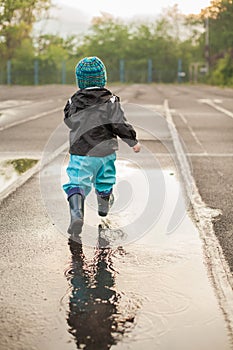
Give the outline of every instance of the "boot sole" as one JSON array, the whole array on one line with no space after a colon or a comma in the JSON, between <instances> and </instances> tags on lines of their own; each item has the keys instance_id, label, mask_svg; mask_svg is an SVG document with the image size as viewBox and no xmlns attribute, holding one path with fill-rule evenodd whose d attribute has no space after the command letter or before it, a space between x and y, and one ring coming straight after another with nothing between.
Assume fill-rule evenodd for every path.
<instances>
[{"instance_id":1,"label":"boot sole","mask_svg":"<svg viewBox=\"0 0 233 350\"><path fill-rule=\"evenodd\" d=\"M69 226L68 231L69 234L80 234L82 232L83 220L79 219L78 219L75 221Z\"/></svg>"},{"instance_id":2,"label":"boot sole","mask_svg":"<svg viewBox=\"0 0 233 350\"><path fill-rule=\"evenodd\" d=\"M98 212L98 215L102 217L108 216L106 215L109 213L100 212Z\"/></svg>"}]
</instances>

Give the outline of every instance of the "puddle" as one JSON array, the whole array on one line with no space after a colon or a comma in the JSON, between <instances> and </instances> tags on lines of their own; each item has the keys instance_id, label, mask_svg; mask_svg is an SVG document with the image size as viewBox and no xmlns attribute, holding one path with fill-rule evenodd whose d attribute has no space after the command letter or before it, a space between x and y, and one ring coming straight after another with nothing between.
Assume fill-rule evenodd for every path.
<instances>
[{"instance_id":1,"label":"puddle","mask_svg":"<svg viewBox=\"0 0 233 350\"><path fill-rule=\"evenodd\" d=\"M144 349L163 350L173 349L178 350L230 350L231 346L224 317L207 274L207 269L203 260L202 246L197 229L187 214L185 203L175 169L144 169L128 164L126 160L118 160L116 164L117 168L117 184L114 189L115 203L107 219L101 220L96 213L96 200L94 191L90 194L85 203L85 222L82 233L77 241L69 241L70 259L65 274L69 288L67 293L63 298L63 306L66 310L66 336L63 328L58 331L64 338L56 342L56 331L46 343L47 350L101 349L138 350ZM59 216L59 225L65 233L69 222L68 208L66 198L55 195L54 180L58 175L54 167L46 169L47 186L44 190L47 194L51 206L56 208L52 214L54 223ZM65 165L62 171L62 183L66 182ZM153 181L156 191L150 191L149 181ZM145 222L150 219L150 215L156 215L150 223ZM144 210L149 204L149 214ZM173 230L168 231L172 221ZM147 230L142 234L146 226Z\"/></svg>"},{"instance_id":2,"label":"puddle","mask_svg":"<svg viewBox=\"0 0 233 350\"><path fill-rule=\"evenodd\" d=\"M96 248L93 259L88 261L84 253L82 244L69 239L69 245L71 253L71 260L70 267L66 270L65 274L71 289L69 295L69 309L67 319L67 323L69 327L68 331L73 337L78 349L108 349L119 342L133 327L136 313L140 306L140 300L127 297L116 288L116 277L119 272L115 270L113 260L119 255L124 254L124 251L119 248L114 250L110 248Z\"/></svg>"},{"instance_id":3,"label":"puddle","mask_svg":"<svg viewBox=\"0 0 233 350\"><path fill-rule=\"evenodd\" d=\"M24 173L35 165L37 164L38 160L32 159L21 158L19 159L12 159L4 160L0 161L0 191L2 191L10 185L16 180Z\"/></svg>"}]
</instances>

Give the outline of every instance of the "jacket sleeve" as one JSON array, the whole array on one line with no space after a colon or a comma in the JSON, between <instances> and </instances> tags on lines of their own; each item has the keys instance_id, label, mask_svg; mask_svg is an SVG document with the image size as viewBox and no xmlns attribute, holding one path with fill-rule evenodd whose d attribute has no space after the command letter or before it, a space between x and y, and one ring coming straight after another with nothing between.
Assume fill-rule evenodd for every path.
<instances>
[{"instance_id":1,"label":"jacket sleeve","mask_svg":"<svg viewBox=\"0 0 233 350\"><path fill-rule=\"evenodd\" d=\"M138 141L136 137L136 133L132 125L128 123L123 110L120 103L119 98L120 97L114 96L114 101L112 101L112 99L108 102L110 106L111 112L110 111L111 116L110 116L112 131L131 147L135 146L138 142Z\"/></svg>"},{"instance_id":2,"label":"jacket sleeve","mask_svg":"<svg viewBox=\"0 0 233 350\"><path fill-rule=\"evenodd\" d=\"M69 99L66 104L64 108L64 121L67 126L71 129L72 129L72 124L70 118L72 115L72 114L76 113L76 108L74 104L73 104L71 99Z\"/></svg>"}]
</instances>

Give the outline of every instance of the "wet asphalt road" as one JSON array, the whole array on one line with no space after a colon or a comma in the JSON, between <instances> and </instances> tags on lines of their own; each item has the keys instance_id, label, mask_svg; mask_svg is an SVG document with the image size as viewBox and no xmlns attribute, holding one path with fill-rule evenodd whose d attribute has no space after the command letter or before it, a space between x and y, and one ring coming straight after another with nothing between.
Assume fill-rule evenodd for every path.
<instances>
[{"instance_id":1,"label":"wet asphalt road","mask_svg":"<svg viewBox=\"0 0 233 350\"><path fill-rule=\"evenodd\" d=\"M67 239L57 231L50 219L42 203L39 185L39 176L36 175L9 197L1 205L1 266L4 294L9 296L7 303L8 307L4 308L4 299L1 308L1 350L10 349L33 349L32 343L44 346L43 340L43 334L47 334L50 327L51 315L59 307L61 311L56 322L51 328L64 329L65 334L67 329L66 314L61 302L59 306L59 297L67 295L67 288L63 274L56 262L59 258L61 265L65 266L69 260L72 250L80 250L80 246L70 247L67 243ZM228 89L166 85L135 85L123 87L118 93L122 100L141 105L145 108L154 104L162 111L164 100L168 100L177 129L185 145L192 167L194 177L203 200L209 207L221 209L222 214L214 224L215 231L230 267L233 271L233 216L232 210L233 130L233 122L232 118L199 101L200 99L221 100L218 104L229 111L233 110L233 91ZM2 155L8 153L14 155L40 157L51 134L62 121L62 112L60 112L1 131L1 149ZM51 108L63 107L67 98L75 90L72 86L32 88L5 88L0 90L0 101L11 99L20 99L39 102L36 112L31 104L32 115L47 110L43 99L52 99ZM153 153L168 154L164 146L153 138L140 141L145 146ZM66 140L62 133L60 141L62 145ZM82 259L75 264L84 264ZM22 337L22 333L26 333L29 337ZM28 289L30 293L30 301L28 297ZM33 330L29 329L33 323ZM40 325L43 318L43 326ZM68 279L70 269L67 273ZM38 315L38 304L40 310Z\"/></svg>"},{"instance_id":2,"label":"wet asphalt road","mask_svg":"<svg viewBox=\"0 0 233 350\"><path fill-rule=\"evenodd\" d=\"M233 181L232 175L233 169L233 118L199 101L207 98L211 101L219 100L216 104L233 113L233 90L213 87L198 86L198 87L160 85L155 87L148 87L144 88L139 86L134 96L130 101L133 103L144 104L155 104L162 105L165 98L168 99L169 105L173 112L173 116L176 127L183 142L191 165L194 177L203 200L209 207L222 210L222 214L214 223L215 232L223 249L225 255L232 272L233 270ZM156 152L156 145L148 141L144 141L145 144Z\"/></svg>"}]
</instances>

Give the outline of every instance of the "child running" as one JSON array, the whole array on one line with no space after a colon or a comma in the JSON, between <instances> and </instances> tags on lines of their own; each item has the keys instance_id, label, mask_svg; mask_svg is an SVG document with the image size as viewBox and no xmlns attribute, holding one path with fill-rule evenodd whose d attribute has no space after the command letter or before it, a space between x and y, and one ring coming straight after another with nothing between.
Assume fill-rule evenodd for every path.
<instances>
[{"instance_id":1,"label":"child running","mask_svg":"<svg viewBox=\"0 0 233 350\"><path fill-rule=\"evenodd\" d=\"M98 210L98 214L103 217L107 215L114 200L113 193L113 186L116 181L116 172L115 168L116 152L118 148L117 136L129 145L136 152L140 152L140 145L136 137L136 133L134 129L127 121L120 103L120 98L105 87L107 80L106 68L102 61L97 57L85 57L76 65L76 79L79 90L68 100L64 110L64 122L70 129L70 157L67 172L70 181L62 186L67 195L70 208L71 221L68 229L68 233L73 234L80 234L82 228L84 216L84 203L85 199L90 192L93 184L97 196Z\"/></svg>"}]
</instances>

